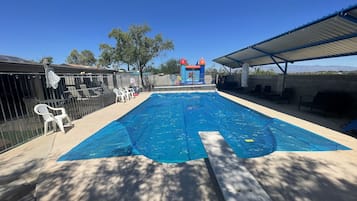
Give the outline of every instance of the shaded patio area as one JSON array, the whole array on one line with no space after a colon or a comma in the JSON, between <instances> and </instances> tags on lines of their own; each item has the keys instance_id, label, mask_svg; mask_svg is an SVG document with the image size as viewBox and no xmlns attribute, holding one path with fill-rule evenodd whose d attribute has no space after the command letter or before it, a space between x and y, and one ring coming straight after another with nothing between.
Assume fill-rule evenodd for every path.
<instances>
[{"instance_id":1,"label":"shaded patio area","mask_svg":"<svg viewBox=\"0 0 357 201\"><path fill-rule=\"evenodd\" d=\"M250 94L241 93L230 90L224 90L224 93L230 94L230 95L238 97L268 108L305 120L330 129L334 130L338 132L343 132L343 127L346 123L350 121L350 117L341 115L337 115L327 114L322 112L316 111L311 111L307 109L299 110L299 106L298 103L280 103L272 101L268 99L255 96L253 96ZM352 133L349 135L356 137Z\"/></svg>"}]
</instances>

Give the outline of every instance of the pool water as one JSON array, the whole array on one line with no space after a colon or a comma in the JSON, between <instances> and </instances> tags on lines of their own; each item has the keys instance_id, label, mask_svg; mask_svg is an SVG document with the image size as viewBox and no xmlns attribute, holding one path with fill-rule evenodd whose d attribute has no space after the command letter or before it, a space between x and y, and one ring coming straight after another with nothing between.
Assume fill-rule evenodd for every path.
<instances>
[{"instance_id":1,"label":"pool water","mask_svg":"<svg viewBox=\"0 0 357 201\"><path fill-rule=\"evenodd\" d=\"M176 163L208 157L198 134L199 131L219 131L238 156L242 158L247 158L263 156L276 151L317 151L348 150L349 148L313 133L278 119L271 118L224 98L217 93L211 92L209 93L179 93L153 94L149 99L121 118L112 122L59 158L58 161L71 160L76 160L107 157L135 155L139 154L160 162Z\"/></svg>"}]
</instances>

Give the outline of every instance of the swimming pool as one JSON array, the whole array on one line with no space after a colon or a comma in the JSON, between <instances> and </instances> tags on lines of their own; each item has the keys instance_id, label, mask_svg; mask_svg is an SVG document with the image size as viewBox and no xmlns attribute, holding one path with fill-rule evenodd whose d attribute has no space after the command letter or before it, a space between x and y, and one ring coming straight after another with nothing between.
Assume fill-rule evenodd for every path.
<instances>
[{"instance_id":1,"label":"swimming pool","mask_svg":"<svg viewBox=\"0 0 357 201\"><path fill-rule=\"evenodd\" d=\"M199 136L198 131L219 131L238 156L244 158L259 157L277 151L317 151L348 150L349 148L313 133L278 119L268 117L225 98L214 92L206 93L180 93L152 94L150 98L121 118L112 122L59 158L58 161L134 155L138 154L143 155L155 161L177 163L207 157Z\"/></svg>"}]
</instances>

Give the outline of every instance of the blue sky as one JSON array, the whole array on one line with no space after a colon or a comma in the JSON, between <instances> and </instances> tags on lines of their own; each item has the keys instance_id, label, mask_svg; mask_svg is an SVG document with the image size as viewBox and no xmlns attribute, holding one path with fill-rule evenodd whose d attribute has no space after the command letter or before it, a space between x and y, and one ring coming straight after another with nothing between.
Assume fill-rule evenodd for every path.
<instances>
[{"instance_id":1,"label":"blue sky","mask_svg":"<svg viewBox=\"0 0 357 201\"><path fill-rule=\"evenodd\" d=\"M179 59L183 57L187 59L189 63L193 64L202 57L205 58L208 67L221 65L213 64L212 59L270 38L326 16L356 4L356 0L195 0L166 1L162 0L130 0L125 1L111 0L2 0L0 16L2 27L0 33L0 54L15 56L38 61L45 56L54 56L54 63L64 63L72 49L82 50L89 49L97 56L99 56L99 43L115 43L107 37L112 28L119 28L126 31L130 25L148 24L152 29L151 35L161 33L164 38L174 41L175 49L155 59L155 64L163 63L171 58ZM322 65L338 65L357 66L357 56L304 62L301 64Z\"/></svg>"}]
</instances>

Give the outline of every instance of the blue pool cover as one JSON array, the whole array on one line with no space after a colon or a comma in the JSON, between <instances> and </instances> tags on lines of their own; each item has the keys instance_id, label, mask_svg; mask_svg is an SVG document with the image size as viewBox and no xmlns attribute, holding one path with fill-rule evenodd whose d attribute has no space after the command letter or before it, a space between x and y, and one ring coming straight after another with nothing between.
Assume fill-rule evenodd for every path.
<instances>
[{"instance_id":1,"label":"blue pool cover","mask_svg":"<svg viewBox=\"0 0 357 201\"><path fill-rule=\"evenodd\" d=\"M281 120L265 116L255 111L240 105L222 97L216 93L178 93L154 94L146 101L123 117L112 122L59 158L59 161L134 155L140 154L156 161L174 163L203 158L207 156L198 134L199 131L219 131L238 156L242 158L247 158L263 156L276 151L317 151L348 150L349 148L313 133L285 122Z\"/></svg>"}]
</instances>

